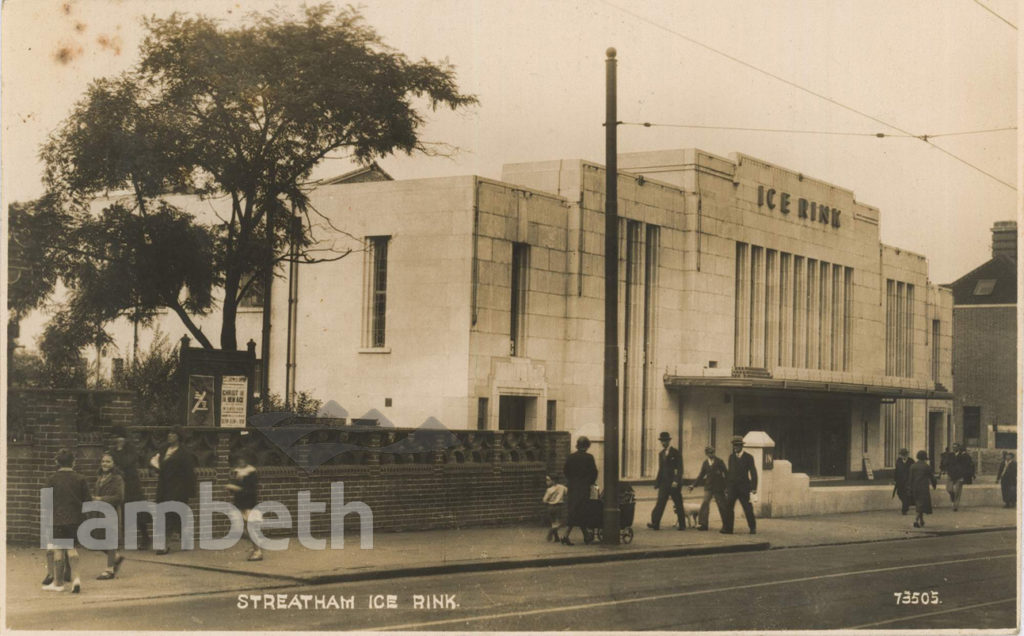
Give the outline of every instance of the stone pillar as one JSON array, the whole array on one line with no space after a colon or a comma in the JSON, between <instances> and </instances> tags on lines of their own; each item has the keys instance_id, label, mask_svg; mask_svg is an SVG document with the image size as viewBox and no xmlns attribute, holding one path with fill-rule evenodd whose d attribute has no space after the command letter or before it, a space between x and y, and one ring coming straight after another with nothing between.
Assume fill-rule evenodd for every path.
<instances>
[{"instance_id":1,"label":"stone pillar","mask_svg":"<svg viewBox=\"0 0 1024 636\"><path fill-rule=\"evenodd\" d=\"M763 518L771 518L771 507L773 479L772 467L774 459L774 451L775 443L768 434L762 431L750 431L743 438L744 450L753 456L758 475L758 487L756 497L752 496L751 500L754 508L755 516Z\"/></svg>"}]
</instances>

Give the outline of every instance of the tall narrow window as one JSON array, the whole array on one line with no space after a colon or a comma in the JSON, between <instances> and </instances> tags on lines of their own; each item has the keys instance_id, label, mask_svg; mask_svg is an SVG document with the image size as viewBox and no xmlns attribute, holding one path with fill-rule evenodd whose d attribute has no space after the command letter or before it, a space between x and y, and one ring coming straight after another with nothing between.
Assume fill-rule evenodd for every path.
<instances>
[{"instance_id":1,"label":"tall narrow window","mask_svg":"<svg viewBox=\"0 0 1024 636\"><path fill-rule=\"evenodd\" d=\"M844 270L844 299L843 358L843 371L849 371L852 366L851 346L852 336L853 292L853 272L852 268L846 267Z\"/></svg>"},{"instance_id":2,"label":"tall narrow window","mask_svg":"<svg viewBox=\"0 0 1024 636\"><path fill-rule=\"evenodd\" d=\"M480 397L478 400L477 427L478 430L486 430L487 428L489 399L485 397Z\"/></svg>"},{"instance_id":3,"label":"tall narrow window","mask_svg":"<svg viewBox=\"0 0 1024 636\"><path fill-rule=\"evenodd\" d=\"M528 287L529 245L522 243L512 243L512 253L510 294L510 356L524 356L524 349L527 293Z\"/></svg>"},{"instance_id":4,"label":"tall narrow window","mask_svg":"<svg viewBox=\"0 0 1024 636\"><path fill-rule=\"evenodd\" d=\"M745 243L737 242L736 248L735 286L734 359L734 366L749 366L750 362L749 352L750 300L750 285L749 246Z\"/></svg>"},{"instance_id":5,"label":"tall narrow window","mask_svg":"<svg viewBox=\"0 0 1024 636\"><path fill-rule=\"evenodd\" d=\"M557 401L553 400L548 400L546 404L546 430L551 431L557 431L557 423L556 419L557 413Z\"/></svg>"},{"instance_id":6,"label":"tall narrow window","mask_svg":"<svg viewBox=\"0 0 1024 636\"><path fill-rule=\"evenodd\" d=\"M932 340L932 381L936 383L940 381L940 358L941 354L940 341L940 320L933 320L931 336Z\"/></svg>"},{"instance_id":7,"label":"tall narrow window","mask_svg":"<svg viewBox=\"0 0 1024 636\"><path fill-rule=\"evenodd\" d=\"M367 250L364 271L366 272L365 281L363 346L375 348L385 347L388 250L389 236L367 237Z\"/></svg>"}]
</instances>

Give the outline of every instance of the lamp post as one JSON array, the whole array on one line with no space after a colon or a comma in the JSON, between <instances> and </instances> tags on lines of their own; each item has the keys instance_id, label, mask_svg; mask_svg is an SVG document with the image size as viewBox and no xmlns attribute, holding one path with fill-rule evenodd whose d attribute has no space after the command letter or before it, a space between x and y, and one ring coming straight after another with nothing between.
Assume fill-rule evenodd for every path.
<instances>
[{"instance_id":1,"label":"lamp post","mask_svg":"<svg viewBox=\"0 0 1024 636\"><path fill-rule=\"evenodd\" d=\"M619 519L618 496L619 461L618 424L619 410L618 377L619 358L618 349L618 257L617 172L616 49L608 48L606 54L606 123L605 254L605 314L603 403L604 449L603 468L604 482L603 525L603 544L619 544Z\"/></svg>"}]
</instances>

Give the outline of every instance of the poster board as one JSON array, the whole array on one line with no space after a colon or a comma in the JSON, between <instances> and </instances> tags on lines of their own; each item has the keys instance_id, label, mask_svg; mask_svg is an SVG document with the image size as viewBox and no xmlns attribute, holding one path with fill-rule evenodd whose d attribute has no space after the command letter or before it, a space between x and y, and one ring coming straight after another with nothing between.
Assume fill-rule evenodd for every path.
<instances>
[{"instance_id":1,"label":"poster board","mask_svg":"<svg viewBox=\"0 0 1024 636\"><path fill-rule=\"evenodd\" d=\"M247 406L247 396L248 378L243 375L223 375L222 380L220 398L220 427L244 428L246 424Z\"/></svg>"}]
</instances>

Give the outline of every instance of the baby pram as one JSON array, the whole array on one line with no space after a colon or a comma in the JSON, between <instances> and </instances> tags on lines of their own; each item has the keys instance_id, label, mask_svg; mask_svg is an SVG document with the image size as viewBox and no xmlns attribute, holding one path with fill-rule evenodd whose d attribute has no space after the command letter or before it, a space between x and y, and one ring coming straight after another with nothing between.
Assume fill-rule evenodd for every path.
<instances>
[{"instance_id":1,"label":"baby pram","mask_svg":"<svg viewBox=\"0 0 1024 636\"><path fill-rule=\"evenodd\" d=\"M635 494L631 486L627 484L619 484L619 517L620 537L621 543L628 544L632 542L634 534L632 527L635 510ZM585 502L583 518L584 524L583 531L585 543L589 544L596 540L603 541L603 493L596 499L590 499Z\"/></svg>"}]
</instances>

